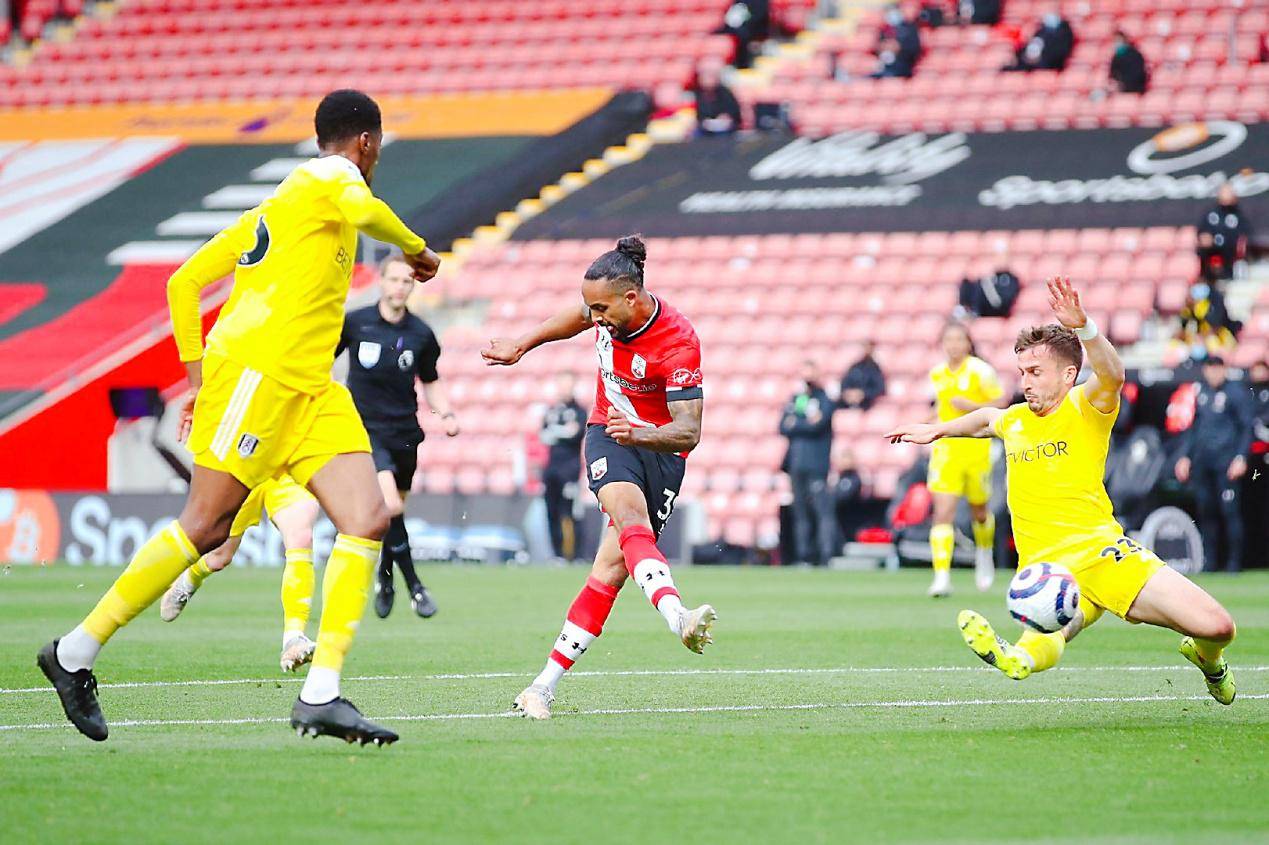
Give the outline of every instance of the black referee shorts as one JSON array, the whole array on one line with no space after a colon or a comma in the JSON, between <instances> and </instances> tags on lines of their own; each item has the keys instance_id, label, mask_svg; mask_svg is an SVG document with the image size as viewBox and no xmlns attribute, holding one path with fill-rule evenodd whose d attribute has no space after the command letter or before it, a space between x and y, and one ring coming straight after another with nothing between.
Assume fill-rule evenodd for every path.
<instances>
[{"instance_id":1,"label":"black referee shorts","mask_svg":"<svg viewBox=\"0 0 1269 845\"><path fill-rule=\"evenodd\" d=\"M417 465L417 447L404 447L398 443L386 443L371 433L370 438L372 450L372 455L376 472L388 471L393 473L398 492L410 490Z\"/></svg>"},{"instance_id":2,"label":"black referee shorts","mask_svg":"<svg viewBox=\"0 0 1269 845\"><path fill-rule=\"evenodd\" d=\"M653 532L659 536L670 516L680 491L685 472L686 460L677 454L665 453L618 444L605 431L605 426L595 424L587 427L583 445L583 450L589 488L597 495L602 487L613 482L628 482L637 485L644 493Z\"/></svg>"}]
</instances>

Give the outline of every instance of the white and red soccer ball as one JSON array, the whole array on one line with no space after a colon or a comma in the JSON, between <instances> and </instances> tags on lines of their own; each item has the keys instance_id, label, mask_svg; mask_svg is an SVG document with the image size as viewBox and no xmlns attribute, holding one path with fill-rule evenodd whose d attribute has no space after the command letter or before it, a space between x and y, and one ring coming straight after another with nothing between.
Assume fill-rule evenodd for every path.
<instances>
[{"instance_id":1,"label":"white and red soccer ball","mask_svg":"<svg viewBox=\"0 0 1269 845\"><path fill-rule=\"evenodd\" d=\"M1009 586L1007 606L1012 617L1025 626L1043 633L1050 633L1061 629L1075 617L1079 603L1079 586L1071 572L1063 566L1049 563L1038 563L1024 568L1016 573Z\"/></svg>"}]
</instances>

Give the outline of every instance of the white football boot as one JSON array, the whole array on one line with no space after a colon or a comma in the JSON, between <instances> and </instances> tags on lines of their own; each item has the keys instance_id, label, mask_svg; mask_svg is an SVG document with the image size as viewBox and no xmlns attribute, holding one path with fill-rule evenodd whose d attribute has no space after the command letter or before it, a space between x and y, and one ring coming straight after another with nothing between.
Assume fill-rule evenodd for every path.
<instances>
[{"instance_id":1,"label":"white football boot","mask_svg":"<svg viewBox=\"0 0 1269 845\"><path fill-rule=\"evenodd\" d=\"M546 720L552 717L551 707L554 701L554 695L546 686L533 684L523 690L515 699L512 706L512 710L527 718L537 720Z\"/></svg>"},{"instance_id":2,"label":"white football boot","mask_svg":"<svg viewBox=\"0 0 1269 845\"><path fill-rule=\"evenodd\" d=\"M678 632L681 640L688 649L698 654L702 653L705 646L713 642L711 628L717 617L715 610L710 605L706 604L692 610L682 609L680 616Z\"/></svg>"},{"instance_id":3,"label":"white football boot","mask_svg":"<svg viewBox=\"0 0 1269 845\"><path fill-rule=\"evenodd\" d=\"M931 597L938 598L951 596L952 590L949 570L935 570L932 581L927 591L927 595Z\"/></svg>"},{"instance_id":4,"label":"white football boot","mask_svg":"<svg viewBox=\"0 0 1269 845\"><path fill-rule=\"evenodd\" d=\"M188 602L197 589L187 571L182 573L162 596L160 607L160 616L163 621L168 622L175 620L184 610Z\"/></svg>"},{"instance_id":5,"label":"white football boot","mask_svg":"<svg viewBox=\"0 0 1269 845\"><path fill-rule=\"evenodd\" d=\"M315 650L316 644L304 634L301 633L288 639L281 652L280 659L280 666L283 671L290 672L296 671L299 667L311 662Z\"/></svg>"}]
</instances>

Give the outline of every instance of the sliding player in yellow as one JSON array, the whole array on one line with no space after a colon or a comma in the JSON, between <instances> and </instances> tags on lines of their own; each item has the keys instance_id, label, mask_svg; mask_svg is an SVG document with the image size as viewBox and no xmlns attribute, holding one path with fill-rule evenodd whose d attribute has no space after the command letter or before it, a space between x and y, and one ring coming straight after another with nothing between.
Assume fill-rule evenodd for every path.
<instances>
[{"instance_id":1,"label":"sliding player in yellow","mask_svg":"<svg viewBox=\"0 0 1269 845\"><path fill-rule=\"evenodd\" d=\"M992 467L989 443L970 440L942 440L932 445L927 482L933 503L932 525L929 538L932 558L933 578L927 593L934 598L951 595L950 571L954 549L954 525L958 501L964 497L970 506L976 552L975 565L976 586L981 592L990 589L994 575L994 552L995 522L989 506ZM973 343L967 326L952 320L944 328L940 341L947 360L930 371L929 377L933 388L937 421L946 422L983 407L996 407L1002 404L1003 394L996 371L990 364L974 355Z\"/></svg>"},{"instance_id":2,"label":"sliding player in yellow","mask_svg":"<svg viewBox=\"0 0 1269 845\"><path fill-rule=\"evenodd\" d=\"M1070 568L1080 587L1079 611L1065 629L1046 635L1027 630L1015 646L998 636L984 617L974 611L963 610L957 618L965 641L978 656L1017 681L1056 665L1068 641L1108 611L1129 621L1170 628L1182 634L1180 653L1204 672L1209 693L1222 704L1232 704L1236 686L1222 651L1236 636L1233 618L1212 596L1161 561L1155 554L1127 537L1113 515L1103 481L1108 447L1125 375L1121 359L1084 310L1079 297L1067 278L1049 280L1050 307L1059 323L1025 329L1015 343L1025 402L1004 410L986 407L949 422L900 426L888 435L893 442L930 443L943 437L998 437L1004 442L1007 465L1008 500L1021 567L1046 561ZM1083 384L1075 385L1086 352L1092 374Z\"/></svg>"},{"instance_id":3,"label":"sliding player in yellow","mask_svg":"<svg viewBox=\"0 0 1269 845\"><path fill-rule=\"evenodd\" d=\"M192 597L210 575L224 569L231 563L246 530L260 522L262 511L266 511L282 537L285 553L281 592L283 611L282 649L279 661L281 670L291 672L310 662L316 646L306 633L315 587L312 533L319 509L314 496L287 474L278 479L272 479L253 489L235 518L227 540L184 571L164 594L160 603L160 615L164 622L174 621L183 611Z\"/></svg>"},{"instance_id":4,"label":"sliding player in yellow","mask_svg":"<svg viewBox=\"0 0 1269 845\"><path fill-rule=\"evenodd\" d=\"M90 739L105 740L108 730L97 700L93 665L101 648L116 631L155 601L184 570L227 540L234 519L253 488L286 472L315 495L339 532L323 576L323 608L312 666L290 716L298 733L380 744L395 741L398 735L366 720L340 693L340 672L361 617L389 518L371 458L368 438L347 389L331 380L330 370L341 330L359 230L399 247L421 282L435 276L440 259L369 190L383 141L378 104L360 91L340 90L325 96L314 116L319 156L298 166L269 198L199 249L169 280L168 291L177 346L192 388L185 412L195 464L188 497L179 518L140 548L129 565L80 625L39 651L38 664L55 688L68 718ZM233 271L233 290L203 348L198 300L200 290Z\"/></svg>"}]
</instances>

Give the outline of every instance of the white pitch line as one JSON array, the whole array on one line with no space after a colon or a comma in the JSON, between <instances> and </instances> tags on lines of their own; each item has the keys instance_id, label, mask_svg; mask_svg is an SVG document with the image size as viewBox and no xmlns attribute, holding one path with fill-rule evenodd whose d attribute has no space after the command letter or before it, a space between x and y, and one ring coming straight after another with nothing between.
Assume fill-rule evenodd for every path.
<instances>
[{"instance_id":1,"label":"white pitch line","mask_svg":"<svg viewBox=\"0 0 1269 845\"><path fill-rule=\"evenodd\" d=\"M725 705L696 707L620 708L562 711L556 716L613 716L647 714L676 715L733 712L777 712L867 709L911 709L1018 705L1134 703L1204 701L1209 697L1205 695L1178 696L1146 695L1142 696L1108 696L1069 698L1031 698L924 700L918 699L857 702L822 702L780 705ZM191 720L123 720L111 723L112 727L193 726L226 726L287 723L286 717ZM422 714L395 716L374 716L369 718L383 722L414 721L446 721L518 718L519 714L509 711L489 713ZM33 723L13 725L0 725L0 731L43 730L72 727L66 723ZM1269 693L1239 696L1240 701L1269 699Z\"/></svg>"},{"instance_id":2,"label":"white pitch line","mask_svg":"<svg viewBox=\"0 0 1269 845\"><path fill-rule=\"evenodd\" d=\"M876 674L921 673L992 673L991 666L932 666L928 667L854 667L730 669L726 668L655 670L602 670L569 672L569 677L661 677L715 675L747 676L752 675ZM291 677L102 683L99 689L118 689L301 683L304 677ZM419 675L373 675L347 677L343 681L396 681L411 680L430 681L498 679L529 677L527 672L494 672L490 673L450 673ZM1184 664L1169 666L1116 666L1058 667L1048 671L1066 673L1093 672L1190 672ZM0 694L27 694L48 692L51 686L21 688L0 688ZM1235 666L1237 673L1269 671L1269 666Z\"/></svg>"}]
</instances>

